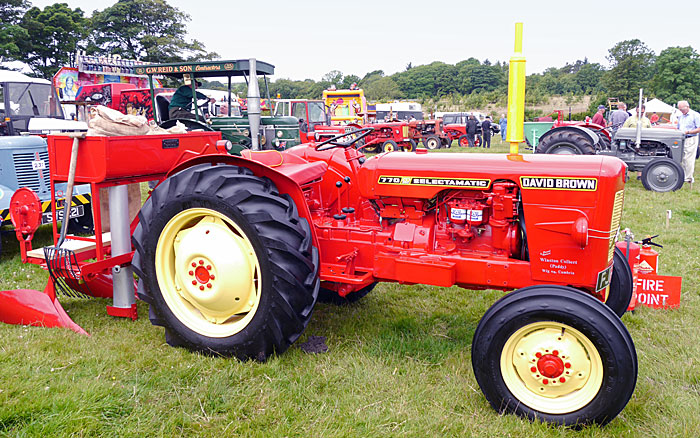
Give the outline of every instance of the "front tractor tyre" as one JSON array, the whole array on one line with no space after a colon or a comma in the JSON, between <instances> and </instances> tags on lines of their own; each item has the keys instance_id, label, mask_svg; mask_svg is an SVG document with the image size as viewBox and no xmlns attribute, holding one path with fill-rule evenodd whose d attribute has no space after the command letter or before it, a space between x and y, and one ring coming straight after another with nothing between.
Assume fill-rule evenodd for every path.
<instances>
[{"instance_id":1,"label":"front tractor tyre","mask_svg":"<svg viewBox=\"0 0 700 438\"><path fill-rule=\"evenodd\" d=\"M398 146L396 142L392 140L388 140L383 143L381 148L382 152L391 152L396 151L398 150Z\"/></svg>"},{"instance_id":2,"label":"front tractor tyre","mask_svg":"<svg viewBox=\"0 0 700 438\"><path fill-rule=\"evenodd\" d=\"M679 189L683 186L685 176L683 168L676 162L669 158L657 158L646 164L642 171L641 178L642 183L645 189L658 192L664 192L675 191Z\"/></svg>"},{"instance_id":3,"label":"front tractor tyre","mask_svg":"<svg viewBox=\"0 0 700 438\"><path fill-rule=\"evenodd\" d=\"M401 143L401 150L405 152L413 152L417 149L417 145L416 141L411 139L407 142L405 142Z\"/></svg>"},{"instance_id":4,"label":"front tractor tyre","mask_svg":"<svg viewBox=\"0 0 700 438\"><path fill-rule=\"evenodd\" d=\"M441 139L436 135L431 135L423 139L423 143L426 149L431 150L436 150L440 148L441 146Z\"/></svg>"},{"instance_id":5,"label":"front tractor tyre","mask_svg":"<svg viewBox=\"0 0 700 438\"><path fill-rule=\"evenodd\" d=\"M635 388L638 368L635 348L628 331L614 312L595 298L569 287L544 285L524 288L503 297L488 310L479 323L472 342L472 363L476 379L487 399L495 410L563 425L578 427L594 423L604 425L616 417L627 404Z\"/></svg>"},{"instance_id":6,"label":"front tractor tyre","mask_svg":"<svg viewBox=\"0 0 700 438\"><path fill-rule=\"evenodd\" d=\"M590 139L582 133L571 130L559 130L551 134L540 140L536 148L536 153L549 154L563 154L586 155L595 155L595 148Z\"/></svg>"},{"instance_id":7,"label":"front tractor tyre","mask_svg":"<svg viewBox=\"0 0 700 438\"><path fill-rule=\"evenodd\" d=\"M138 296L150 305L149 314L152 324L165 327L166 340L169 344L207 353L264 361L274 353L282 353L299 337L309 322L318 294L318 252L312 245L312 236L308 222L298 216L295 205L289 196L280 194L270 180L256 176L248 169L234 166L205 164L191 167L172 176L156 187L139 214L140 222L132 237L135 250L133 264L139 279Z\"/></svg>"}]
</instances>

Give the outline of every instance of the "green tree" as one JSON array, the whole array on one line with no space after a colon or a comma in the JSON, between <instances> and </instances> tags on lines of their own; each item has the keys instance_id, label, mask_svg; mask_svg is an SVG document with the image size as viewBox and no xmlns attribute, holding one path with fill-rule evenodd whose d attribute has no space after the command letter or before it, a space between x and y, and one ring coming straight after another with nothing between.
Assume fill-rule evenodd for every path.
<instances>
[{"instance_id":1,"label":"green tree","mask_svg":"<svg viewBox=\"0 0 700 438\"><path fill-rule=\"evenodd\" d=\"M28 33L19 24L23 14L29 7L29 3L24 0L5 0L0 3L0 63L6 59L17 59L21 53L20 46L17 42L28 40Z\"/></svg>"},{"instance_id":2,"label":"green tree","mask_svg":"<svg viewBox=\"0 0 700 438\"><path fill-rule=\"evenodd\" d=\"M652 88L657 98L670 102L676 102L680 100L687 100L697 106L700 102L700 56L691 46L686 47L670 47L662 51L656 59L656 73L652 81Z\"/></svg>"},{"instance_id":3,"label":"green tree","mask_svg":"<svg viewBox=\"0 0 700 438\"><path fill-rule=\"evenodd\" d=\"M631 102L637 100L639 93L639 88L646 88L654 73L654 66L655 56L654 52L638 39L621 41L610 49L607 58L613 67L603 75L603 82L609 93L610 97L615 97L623 101Z\"/></svg>"},{"instance_id":4,"label":"green tree","mask_svg":"<svg viewBox=\"0 0 700 438\"><path fill-rule=\"evenodd\" d=\"M33 70L45 78L50 78L61 66L74 64L77 44L85 38L87 22L81 9L70 9L66 3L57 3L46 7L42 10L36 7L29 9L21 19L20 25L26 33L27 38L21 41L15 40L23 61L30 65Z\"/></svg>"},{"instance_id":5,"label":"green tree","mask_svg":"<svg viewBox=\"0 0 700 438\"><path fill-rule=\"evenodd\" d=\"M190 19L189 15L161 0L120 0L112 6L101 11L95 11L92 18L93 40L91 51L108 54L119 54L125 58L156 62L176 62L191 59L213 59L219 56L215 53L206 53L203 44L196 40L188 41L183 37L187 33L186 24Z\"/></svg>"},{"instance_id":6,"label":"green tree","mask_svg":"<svg viewBox=\"0 0 700 438\"><path fill-rule=\"evenodd\" d=\"M381 76L373 76L368 80L363 82L362 89L364 90L366 98L375 101L385 101L398 99L404 97L404 95L399 88L395 81L391 77Z\"/></svg>"}]
</instances>

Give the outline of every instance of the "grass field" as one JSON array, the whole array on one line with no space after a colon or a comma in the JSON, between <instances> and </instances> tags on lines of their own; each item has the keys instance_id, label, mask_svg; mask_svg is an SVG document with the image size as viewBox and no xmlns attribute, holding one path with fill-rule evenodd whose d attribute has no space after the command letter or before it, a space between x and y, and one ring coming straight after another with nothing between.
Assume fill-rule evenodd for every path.
<instances>
[{"instance_id":1,"label":"grass field","mask_svg":"<svg viewBox=\"0 0 700 438\"><path fill-rule=\"evenodd\" d=\"M165 345L162 328L150 326L147 305L139 302L140 319L134 322L109 317L105 311L108 300L61 299L65 309L91 336L79 336L67 330L0 325L0 436L205 436L394 437L470 436L551 437L696 437L700 430L700 227L700 187L664 194L645 191L634 177L628 184L622 227L631 227L637 237L660 233L661 252L660 273L684 277L682 304L678 310L639 309L623 318L636 344L640 366L636 392L624 412L605 428L591 427L578 431L527 421L511 415L501 416L491 409L479 389L471 369L470 342L480 317L502 293L422 286L381 285L356 305L340 307L319 304L304 335L288 352L263 364L208 357ZM43 288L48 275L38 267L21 264L14 234L4 234L0 266L0 289ZM325 336L329 352L310 356L297 347L310 336ZM34 244L41 247L49 241L49 229L41 229ZM508 151L496 137L491 152ZM669 228L665 227L665 211L674 211ZM449 153L483 151L452 148Z\"/></svg>"}]
</instances>

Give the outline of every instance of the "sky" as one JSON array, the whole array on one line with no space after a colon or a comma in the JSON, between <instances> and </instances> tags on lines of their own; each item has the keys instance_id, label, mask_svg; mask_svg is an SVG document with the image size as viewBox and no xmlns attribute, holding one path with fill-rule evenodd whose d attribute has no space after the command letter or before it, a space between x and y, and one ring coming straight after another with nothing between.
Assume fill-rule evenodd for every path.
<instances>
[{"instance_id":1,"label":"sky","mask_svg":"<svg viewBox=\"0 0 700 438\"><path fill-rule=\"evenodd\" d=\"M607 50L622 40L639 39L656 53L670 46L691 46L700 52L700 1L684 0L681 15L677 4L658 1L541 2L504 0L484 2L456 1L401 0L397 2L369 1L271 0L267 1L211 0L202 1L168 0L169 4L190 15L187 38L200 40L209 51L217 52L222 59L256 58L275 65L275 78L320 80L325 73L334 70L363 77L368 71L381 70L388 74L404 70L409 62L414 66L439 61L453 64L471 57L481 60L507 61L513 53L515 22L524 22L523 53L527 60L527 74L541 72L550 67L560 67L584 58L608 67ZM112 5L116 1L96 0L59 0L74 8L80 7L88 15ZM44 7L57 1L30 0L33 6Z\"/></svg>"}]
</instances>

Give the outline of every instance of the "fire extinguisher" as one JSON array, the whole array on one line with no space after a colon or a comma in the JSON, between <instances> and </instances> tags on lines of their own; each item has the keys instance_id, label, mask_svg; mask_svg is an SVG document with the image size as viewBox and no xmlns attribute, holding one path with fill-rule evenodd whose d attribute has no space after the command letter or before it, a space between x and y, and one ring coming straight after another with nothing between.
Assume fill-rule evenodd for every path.
<instances>
[{"instance_id":1,"label":"fire extinguisher","mask_svg":"<svg viewBox=\"0 0 700 438\"><path fill-rule=\"evenodd\" d=\"M658 259L659 253L651 247L654 246L662 248L663 246L652 241L652 239L658 237L658 234L653 236L649 236L639 242L641 244L640 257L640 271L647 273L657 274L658 270Z\"/></svg>"}]
</instances>

